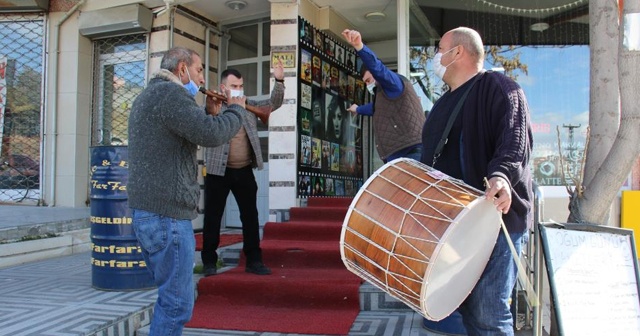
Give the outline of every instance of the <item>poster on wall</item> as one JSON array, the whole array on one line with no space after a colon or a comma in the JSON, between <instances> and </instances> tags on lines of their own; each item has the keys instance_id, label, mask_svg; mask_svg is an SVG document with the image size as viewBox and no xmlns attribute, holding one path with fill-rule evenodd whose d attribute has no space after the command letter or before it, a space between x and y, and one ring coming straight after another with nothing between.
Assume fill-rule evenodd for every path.
<instances>
[{"instance_id":1,"label":"poster on wall","mask_svg":"<svg viewBox=\"0 0 640 336\"><path fill-rule=\"evenodd\" d=\"M357 57L355 51L336 38L317 29L304 19L299 18L299 53L300 64L299 71L298 140L299 155L297 164L298 172L298 197L322 196L331 197L353 197L363 184L362 149L362 121L360 116L353 116L346 109L353 104L362 104L369 99L364 88L364 83L356 70Z\"/></svg>"}]
</instances>

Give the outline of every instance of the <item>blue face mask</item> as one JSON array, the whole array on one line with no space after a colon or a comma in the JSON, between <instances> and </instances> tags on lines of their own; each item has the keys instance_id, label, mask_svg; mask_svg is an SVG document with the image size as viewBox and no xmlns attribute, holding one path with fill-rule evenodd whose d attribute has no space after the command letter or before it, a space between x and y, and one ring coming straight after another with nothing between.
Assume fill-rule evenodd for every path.
<instances>
[{"instance_id":1,"label":"blue face mask","mask_svg":"<svg viewBox=\"0 0 640 336\"><path fill-rule=\"evenodd\" d=\"M199 87L191 80L190 75L188 70L187 68L186 72L188 76L189 80L190 81L186 84L183 84L184 88L194 97L195 97L199 90Z\"/></svg>"}]
</instances>

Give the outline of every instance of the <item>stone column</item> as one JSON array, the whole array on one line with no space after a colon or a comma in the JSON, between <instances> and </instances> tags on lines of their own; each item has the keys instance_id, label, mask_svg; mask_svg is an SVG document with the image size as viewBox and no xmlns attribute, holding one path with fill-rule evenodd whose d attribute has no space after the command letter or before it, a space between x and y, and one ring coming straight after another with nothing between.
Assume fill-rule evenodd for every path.
<instances>
[{"instance_id":1,"label":"stone column","mask_svg":"<svg viewBox=\"0 0 640 336\"><path fill-rule=\"evenodd\" d=\"M290 208L299 205L296 192L297 154L297 108L298 86L297 82L298 52L298 21L299 5L297 0L271 0L271 52L273 57L274 53L282 55L290 55L293 59L292 67L285 66L285 95L283 105L276 111L271 114L269 121L269 204L270 213L269 221L287 221Z\"/></svg>"}]
</instances>

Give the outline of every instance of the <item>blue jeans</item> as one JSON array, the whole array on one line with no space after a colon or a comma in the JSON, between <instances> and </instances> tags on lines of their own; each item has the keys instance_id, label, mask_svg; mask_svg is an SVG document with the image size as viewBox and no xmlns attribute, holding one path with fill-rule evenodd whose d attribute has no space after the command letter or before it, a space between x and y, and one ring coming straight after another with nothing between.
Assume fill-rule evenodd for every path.
<instances>
[{"instance_id":1,"label":"blue jeans","mask_svg":"<svg viewBox=\"0 0 640 336\"><path fill-rule=\"evenodd\" d=\"M463 322L469 336L483 336L514 335L513 317L510 308L510 301L517 277L517 269L510 249L503 231L501 230L487 265L477 284L458 310L462 316ZM520 256L523 247L529 239L526 232L509 233L516 250Z\"/></svg>"},{"instance_id":2,"label":"blue jeans","mask_svg":"<svg viewBox=\"0 0 640 336\"><path fill-rule=\"evenodd\" d=\"M151 323L149 336L166 335L181 335L185 324L190 320L194 303L193 267L195 250L195 241L191 221L176 219L137 209L132 209L132 226L142 250L143 257L158 289L158 294Z\"/></svg>"}]
</instances>

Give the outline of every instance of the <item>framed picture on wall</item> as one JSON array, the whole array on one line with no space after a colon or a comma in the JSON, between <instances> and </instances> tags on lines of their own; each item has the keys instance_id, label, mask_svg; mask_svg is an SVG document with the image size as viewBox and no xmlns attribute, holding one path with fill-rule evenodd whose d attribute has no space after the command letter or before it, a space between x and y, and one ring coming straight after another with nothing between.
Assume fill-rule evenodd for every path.
<instances>
[{"instance_id":1,"label":"framed picture on wall","mask_svg":"<svg viewBox=\"0 0 640 336\"><path fill-rule=\"evenodd\" d=\"M311 110L312 93L312 89L310 85L303 83L301 83L301 103L300 101L301 107Z\"/></svg>"},{"instance_id":2,"label":"framed picture on wall","mask_svg":"<svg viewBox=\"0 0 640 336\"><path fill-rule=\"evenodd\" d=\"M322 80L322 62L319 56L317 55L313 55L312 60L312 76L313 84L318 85L320 85Z\"/></svg>"},{"instance_id":3,"label":"framed picture on wall","mask_svg":"<svg viewBox=\"0 0 640 336\"><path fill-rule=\"evenodd\" d=\"M332 65L331 68L331 74L330 87L331 91L337 93L339 89L339 72L338 67Z\"/></svg>"},{"instance_id":4,"label":"framed picture on wall","mask_svg":"<svg viewBox=\"0 0 640 336\"><path fill-rule=\"evenodd\" d=\"M300 157L300 158L299 162L303 165L310 165L311 161L311 137L307 135L301 135Z\"/></svg>"},{"instance_id":5,"label":"framed picture on wall","mask_svg":"<svg viewBox=\"0 0 640 336\"><path fill-rule=\"evenodd\" d=\"M300 38L302 42L310 46L311 46L313 42L312 39L312 35L311 31L312 29L308 21L302 19L301 23Z\"/></svg>"},{"instance_id":6,"label":"framed picture on wall","mask_svg":"<svg viewBox=\"0 0 640 336\"><path fill-rule=\"evenodd\" d=\"M346 99L347 97L347 86L348 84L346 71L340 70L339 73L339 87L338 92L341 97Z\"/></svg>"},{"instance_id":7,"label":"framed picture on wall","mask_svg":"<svg viewBox=\"0 0 640 336\"><path fill-rule=\"evenodd\" d=\"M319 51L322 52L323 50L324 45L323 44L324 38L324 34L320 31L316 29L314 29L314 46L318 52Z\"/></svg>"},{"instance_id":8,"label":"framed picture on wall","mask_svg":"<svg viewBox=\"0 0 640 336\"><path fill-rule=\"evenodd\" d=\"M350 50L345 54L347 55L346 66L350 71L355 71L355 57L356 57L354 52Z\"/></svg>"},{"instance_id":9,"label":"framed picture on wall","mask_svg":"<svg viewBox=\"0 0 640 336\"><path fill-rule=\"evenodd\" d=\"M324 51L327 56L331 58L333 58L335 55L335 43L330 37L326 36L325 38Z\"/></svg>"},{"instance_id":10,"label":"framed picture on wall","mask_svg":"<svg viewBox=\"0 0 640 336\"><path fill-rule=\"evenodd\" d=\"M329 62L323 60L322 63L322 76L321 87L324 89L330 89L331 77L331 66Z\"/></svg>"},{"instance_id":11,"label":"framed picture on wall","mask_svg":"<svg viewBox=\"0 0 640 336\"><path fill-rule=\"evenodd\" d=\"M338 64L343 65L344 65L344 60L345 56L344 53L344 49L340 44L336 44L335 47L335 59Z\"/></svg>"},{"instance_id":12,"label":"framed picture on wall","mask_svg":"<svg viewBox=\"0 0 640 336\"><path fill-rule=\"evenodd\" d=\"M302 48L301 53L301 71L300 76L302 80L309 82L311 82L311 73L312 69L311 58L311 53L308 51Z\"/></svg>"},{"instance_id":13,"label":"framed picture on wall","mask_svg":"<svg viewBox=\"0 0 640 336\"><path fill-rule=\"evenodd\" d=\"M311 190L311 185L310 176L306 175L300 175L299 178L298 184L299 196L306 197L310 196Z\"/></svg>"},{"instance_id":14,"label":"framed picture on wall","mask_svg":"<svg viewBox=\"0 0 640 336\"><path fill-rule=\"evenodd\" d=\"M326 178L325 183L325 195L328 196L334 196L335 194L335 190L334 179L332 178Z\"/></svg>"}]
</instances>

